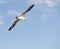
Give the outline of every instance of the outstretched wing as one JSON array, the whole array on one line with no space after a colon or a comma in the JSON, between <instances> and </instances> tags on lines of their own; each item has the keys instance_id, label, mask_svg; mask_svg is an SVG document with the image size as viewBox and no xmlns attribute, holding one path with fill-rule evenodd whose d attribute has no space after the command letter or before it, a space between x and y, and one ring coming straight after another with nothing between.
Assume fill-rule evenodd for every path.
<instances>
[{"instance_id":1,"label":"outstretched wing","mask_svg":"<svg viewBox=\"0 0 60 49\"><path fill-rule=\"evenodd\" d=\"M12 24L8 30L10 30L8 31L12 30L12 28L16 25L19 20L20 19L16 19L13 24Z\"/></svg>"},{"instance_id":2,"label":"outstretched wing","mask_svg":"<svg viewBox=\"0 0 60 49\"><path fill-rule=\"evenodd\" d=\"M21 16L24 15L31 10L34 6L34 4L32 5L25 11L21 14Z\"/></svg>"},{"instance_id":3,"label":"outstretched wing","mask_svg":"<svg viewBox=\"0 0 60 49\"><path fill-rule=\"evenodd\" d=\"M30 6L27 10L23 12L20 16L23 16L28 12L34 7L34 4ZM20 19L16 19L12 25L10 26L9 31L12 30L12 29L17 23Z\"/></svg>"}]
</instances>

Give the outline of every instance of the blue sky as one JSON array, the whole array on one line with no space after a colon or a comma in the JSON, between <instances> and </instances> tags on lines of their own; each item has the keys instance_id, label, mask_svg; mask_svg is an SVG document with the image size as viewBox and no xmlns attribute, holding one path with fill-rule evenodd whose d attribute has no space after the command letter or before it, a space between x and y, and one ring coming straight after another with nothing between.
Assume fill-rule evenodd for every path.
<instances>
[{"instance_id":1,"label":"blue sky","mask_svg":"<svg viewBox=\"0 0 60 49\"><path fill-rule=\"evenodd\" d=\"M60 49L60 0L0 0L0 49ZM16 16L19 15L26 9L31 5L34 4L35 4L34 8L32 8L32 9L26 16L27 20L26 21L22 21L17 24L13 29L14 30L8 31L8 29L10 26L14 21Z\"/></svg>"}]
</instances>

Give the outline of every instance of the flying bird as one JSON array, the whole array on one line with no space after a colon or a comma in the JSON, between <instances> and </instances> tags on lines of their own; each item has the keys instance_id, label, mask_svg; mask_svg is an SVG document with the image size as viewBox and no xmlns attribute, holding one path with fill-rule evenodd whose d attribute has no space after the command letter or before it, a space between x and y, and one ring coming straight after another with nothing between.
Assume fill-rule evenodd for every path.
<instances>
[{"instance_id":1,"label":"flying bird","mask_svg":"<svg viewBox=\"0 0 60 49\"><path fill-rule=\"evenodd\" d=\"M26 18L24 17L27 13L28 12L34 7L34 4L32 5L28 8L27 7L26 11L24 11L21 15L16 17L16 19L13 23L8 30L9 30L9 31L13 29L13 28L17 23L18 22L24 20L26 20Z\"/></svg>"}]
</instances>

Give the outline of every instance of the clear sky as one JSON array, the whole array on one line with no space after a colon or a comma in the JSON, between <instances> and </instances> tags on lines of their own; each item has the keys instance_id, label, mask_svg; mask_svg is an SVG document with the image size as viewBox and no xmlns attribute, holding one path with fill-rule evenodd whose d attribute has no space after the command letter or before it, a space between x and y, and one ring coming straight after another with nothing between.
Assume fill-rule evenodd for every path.
<instances>
[{"instance_id":1,"label":"clear sky","mask_svg":"<svg viewBox=\"0 0 60 49\"><path fill-rule=\"evenodd\" d=\"M0 49L60 49L60 0L0 0ZM19 15L31 5L34 4L35 4L35 5L29 13L28 11L28 14L26 16L27 20L26 21L22 21L17 24L11 31L8 31L8 29L13 22L15 21L15 17L18 15Z\"/></svg>"}]
</instances>

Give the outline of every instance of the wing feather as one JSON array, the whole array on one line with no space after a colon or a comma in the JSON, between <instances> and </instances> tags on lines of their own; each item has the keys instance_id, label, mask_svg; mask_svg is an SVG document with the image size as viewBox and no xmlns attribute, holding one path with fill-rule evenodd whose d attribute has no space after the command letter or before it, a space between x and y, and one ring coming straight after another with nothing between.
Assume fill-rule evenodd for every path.
<instances>
[{"instance_id":1,"label":"wing feather","mask_svg":"<svg viewBox=\"0 0 60 49\"><path fill-rule=\"evenodd\" d=\"M25 11L21 14L21 16L24 15L31 10L34 6L34 4L32 5Z\"/></svg>"},{"instance_id":2,"label":"wing feather","mask_svg":"<svg viewBox=\"0 0 60 49\"><path fill-rule=\"evenodd\" d=\"M8 30L9 30L9 31L13 29L13 28L17 23L19 20L20 19L16 19L13 24L12 24Z\"/></svg>"}]
</instances>

